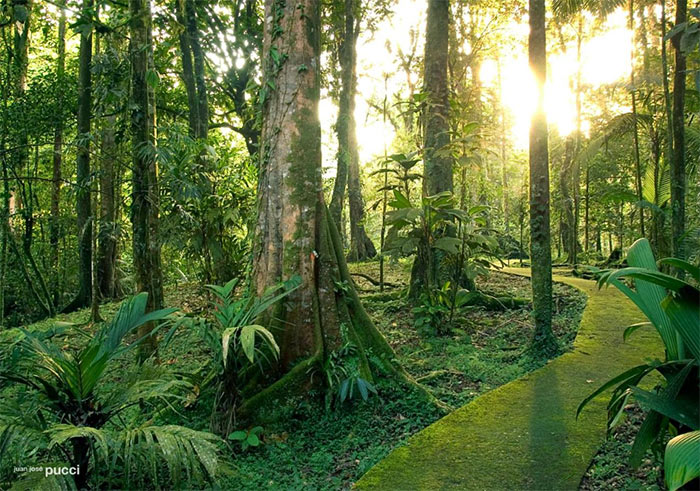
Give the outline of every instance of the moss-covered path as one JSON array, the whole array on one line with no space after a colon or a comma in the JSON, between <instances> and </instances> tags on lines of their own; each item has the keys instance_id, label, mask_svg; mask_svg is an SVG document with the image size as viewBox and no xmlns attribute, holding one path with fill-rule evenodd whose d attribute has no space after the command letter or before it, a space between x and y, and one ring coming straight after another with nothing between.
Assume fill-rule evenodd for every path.
<instances>
[{"instance_id":1,"label":"moss-covered path","mask_svg":"<svg viewBox=\"0 0 700 491\"><path fill-rule=\"evenodd\" d=\"M598 290L593 281L554 276L556 280L583 290L589 297L581 322L574 349L528 375L485 394L428 427L411 438L406 445L396 449L364 475L356 487L363 489L402 490L426 489L535 490L575 490L604 438L606 413L606 398L602 397L590 404L577 421L575 417L576 408L584 397L604 382L625 369L641 363L643 359L662 355L661 345L651 330L640 330L628 341L623 343L622 335L624 327L641 319L641 315L634 305L614 288ZM506 269L508 273L523 274L524 270Z\"/></svg>"}]
</instances>

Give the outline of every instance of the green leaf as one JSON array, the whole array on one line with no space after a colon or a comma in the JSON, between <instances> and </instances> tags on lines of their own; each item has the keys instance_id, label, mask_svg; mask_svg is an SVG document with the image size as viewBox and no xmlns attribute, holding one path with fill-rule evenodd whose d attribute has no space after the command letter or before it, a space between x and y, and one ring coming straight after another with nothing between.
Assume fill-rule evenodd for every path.
<instances>
[{"instance_id":1,"label":"green leaf","mask_svg":"<svg viewBox=\"0 0 700 491\"><path fill-rule=\"evenodd\" d=\"M700 282L700 267L695 266L687 262L673 257L664 258L659 261L660 264L666 264L686 272L691 275L691 276L696 282Z\"/></svg>"},{"instance_id":2,"label":"green leaf","mask_svg":"<svg viewBox=\"0 0 700 491\"><path fill-rule=\"evenodd\" d=\"M263 326L252 325L248 326L244 326L241 330L239 340L242 349L245 355L251 363L254 363L255 345L255 333L257 328Z\"/></svg>"},{"instance_id":3,"label":"green leaf","mask_svg":"<svg viewBox=\"0 0 700 491\"><path fill-rule=\"evenodd\" d=\"M700 430L696 415L691 414L692 408L686 407L678 401L668 399L661 397L657 394L632 386L631 390L637 400L644 406L686 426L694 430Z\"/></svg>"},{"instance_id":4,"label":"green leaf","mask_svg":"<svg viewBox=\"0 0 700 491\"><path fill-rule=\"evenodd\" d=\"M433 247L444 251L454 255L459 255L461 243L460 239L453 237L441 237L433 242Z\"/></svg>"},{"instance_id":5,"label":"green leaf","mask_svg":"<svg viewBox=\"0 0 700 491\"><path fill-rule=\"evenodd\" d=\"M664 343L669 360L678 359L680 354L677 333L668 316L660 304L667 294L666 288L651 280L660 278L655 274L662 275L658 271L650 245L647 239L639 239L629 249L627 259L632 268L626 268L613 272L608 271L603 273L599 280L599 285L612 284L630 299L644 314L654 326ZM633 274L638 273L646 278L634 278L635 290L631 289L619 280L631 269ZM675 284L678 279L673 278L665 284Z\"/></svg>"},{"instance_id":6,"label":"green leaf","mask_svg":"<svg viewBox=\"0 0 700 491\"><path fill-rule=\"evenodd\" d=\"M634 468L638 467L646 451L657 438L664 429L662 413L656 411L652 409L643 422L635 438L630 455L630 465ZM692 363L687 363L682 370L672 377L670 379L655 399L655 405L660 406L665 401L673 401L677 396L683 385L688 374L692 368ZM636 390L633 386L632 391Z\"/></svg>"},{"instance_id":7,"label":"green leaf","mask_svg":"<svg viewBox=\"0 0 700 491\"><path fill-rule=\"evenodd\" d=\"M626 327L624 332L623 333L623 341L627 341L630 336L639 329L643 327L653 327L651 323L647 321L648 322L642 322L634 324L631 325Z\"/></svg>"},{"instance_id":8,"label":"green leaf","mask_svg":"<svg viewBox=\"0 0 700 491\"><path fill-rule=\"evenodd\" d=\"M630 453L629 462L630 466L634 469L638 468L647 450L659 436L663 429L662 423L663 419L662 414L652 411L647 414L634 440Z\"/></svg>"},{"instance_id":9,"label":"green leaf","mask_svg":"<svg viewBox=\"0 0 700 491\"><path fill-rule=\"evenodd\" d=\"M233 432L228 436L229 441L230 440L239 441L244 441L247 437L247 432L242 430L238 430Z\"/></svg>"},{"instance_id":10,"label":"green leaf","mask_svg":"<svg viewBox=\"0 0 700 491\"><path fill-rule=\"evenodd\" d=\"M700 306L698 303L697 292L689 288L680 292L678 296L668 296L662 303L662 307L671 321L673 326L683 341L683 345L692 355L696 361L700 360Z\"/></svg>"},{"instance_id":11,"label":"green leaf","mask_svg":"<svg viewBox=\"0 0 700 491\"><path fill-rule=\"evenodd\" d=\"M647 364L643 364L632 368L624 372L609 380L584 399L579 405L576 412L576 418L578 418L582 410L589 402L602 393L617 384L622 385L639 376L651 371L657 367Z\"/></svg>"},{"instance_id":12,"label":"green leaf","mask_svg":"<svg viewBox=\"0 0 700 491\"><path fill-rule=\"evenodd\" d=\"M255 447L259 446L261 442L258 436L254 434L250 433L247 438L247 443L251 446Z\"/></svg>"},{"instance_id":13,"label":"green leaf","mask_svg":"<svg viewBox=\"0 0 700 491\"><path fill-rule=\"evenodd\" d=\"M149 69L146 73L146 81L149 86L154 89L156 89L160 83L160 79L159 75L157 71L153 69Z\"/></svg>"},{"instance_id":14,"label":"green leaf","mask_svg":"<svg viewBox=\"0 0 700 491\"><path fill-rule=\"evenodd\" d=\"M398 189L393 191L394 196L394 200L389 203L389 205L395 208L399 209L410 208L412 207L410 202Z\"/></svg>"},{"instance_id":15,"label":"green leaf","mask_svg":"<svg viewBox=\"0 0 700 491\"><path fill-rule=\"evenodd\" d=\"M700 430L679 435L670 440L667 445L664 457L664 471L666 484L670 491L674 491L690 481L700 476Z\"/></svg>"}]
</instances>

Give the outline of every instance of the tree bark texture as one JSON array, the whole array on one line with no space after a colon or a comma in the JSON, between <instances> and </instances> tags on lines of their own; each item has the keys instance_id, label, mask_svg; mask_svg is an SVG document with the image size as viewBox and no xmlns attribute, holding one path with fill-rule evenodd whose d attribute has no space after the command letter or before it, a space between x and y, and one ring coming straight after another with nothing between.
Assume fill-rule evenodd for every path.
<instances>
[{"instance_id":1,"label":"tree bark texture","mask_svg":"<svg viewBox=\"0 0 700 491\"><path fill-rule=\"evenodd\" d=\"M550 223L549 177L548 150L548 134L546 116L544 110L544 86L546 79L546 46L545 5L544 0L529 0L529 20L530 28L528 50L530 66L535 76L537 90L535 111L532 117L529 141L530 197L530 223L533 305L535 326L535 335L534 344L536 348L545 351L552 349L554 342L551 325L552 315L552 269Z\"/></svg>"},{"instance_id":2,"label":"tree bark texture","mask_svg":"<svg viewBox=\"0 0 700 491\"><path fill-rule=\"evenodd\" d=\"M267 316L280 348L279 379L245 403L242 412L306 389L309 384L308 369L345 343L351 342L358 347L358 364L361 375L368 380L373 380L366 349L371 349L373 366L379 364L384 373L405 373L393 363L394 354L384 338L376 329L361 305L347 268L339 234L323 199L321 156L321 132L318 111L320 92L320 0L302 0L296 3L265 0L264 63L264 87L274 87L265 96L261 145L253 282L255 292L260 296L268 287L295 276L301 277L301 285Z\"/></svg>"}]
</instances>

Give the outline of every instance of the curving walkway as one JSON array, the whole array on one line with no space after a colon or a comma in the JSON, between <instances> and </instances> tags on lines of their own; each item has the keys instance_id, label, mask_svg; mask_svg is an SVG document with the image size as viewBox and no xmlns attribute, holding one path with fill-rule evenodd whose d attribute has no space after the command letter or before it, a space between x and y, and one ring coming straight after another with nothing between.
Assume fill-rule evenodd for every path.
<instances>
[{"instance_id":1,"label":"curving walkway","mask_svg":"<svg viewBox=\"0 0 700 491\"><path fill-rule=\"evenodd\" d=\"M623 343L622 335L624 326L641 321L641 313L615 288L598 290L593 281L555 276L555 280L582 289L588 297L573 351L566 353L536 371L487 393L416 434L403 446L396 449L366 473L355 485L361 489L404 490L470 489L489 490L575 490L605 436L606 396L601 397L589 404L577 422L575 409L583 398L608 379L626 369L639 364L646 358L662 357L662 345L650 329L638 330L629 341ZM524 270L506 268L507 273L524 274Z\"/></svg>"}]
</instances>

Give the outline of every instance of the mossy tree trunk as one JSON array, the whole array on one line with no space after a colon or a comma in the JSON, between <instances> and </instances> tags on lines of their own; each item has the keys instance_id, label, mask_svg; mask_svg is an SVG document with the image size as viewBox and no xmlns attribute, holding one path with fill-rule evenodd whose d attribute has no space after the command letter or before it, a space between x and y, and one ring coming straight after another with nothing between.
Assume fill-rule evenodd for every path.
<instances>
[{"instance_id":1,"label":"mossy tree trunk","mask_svg":"<svg viewBox=\"0 0 700 491\"><path fill-rule=\"evenodd\" d=\"M452 159L443 148L450 144L449 125L448 48L449 42L449 0L429 0L426 23L426 29L424 67L424 91L427 95L424 116L424 159L423 195L430 196L446 191L453 192L453 178ZM415 298L423 291L431 286L431 276L438 278L445 276L440 273L438 265L439 259L425 239L420 245L411 273L410 296Z\"/></svg>"},{"instance_id":2,"label":"mossy tree trunk","mask_svg":"<svg viewBox=\"0 0 700 491\"><path fill-rule=\"evenodd\" d=\"M131 45L130 54L132 74L131 115L132 161L132 220L134 265L137 290L148 293L147 310L161 309L163 302L162 272L160 243L158 239L158 194L157 171L155 156L155 102L147 81L147 75L151 65L151 15L150 0L129 0ZM140 345L140 359L145 359L156 351L157 344L155 337L149 337L147 341ZM149 324L139 328L139 337L148 335L153 326Z\"/></svg>"},{"instance_id":3,"label":"mossy tree trunk","mask_svg":"<svg viewBox=\"0 0 700 491\"><path fill-rule=\"evenodd\" d=\"M358 365L361 376L369 380L373 379L373 368L385 373L405 373L395 364L393 351L367 315L360 302L349 275L339 235L323 199L321 156L321 131L318 113L320 90L320 0L305 0L295 3L265 0L264 63L264 87L273 87L264 99L258 196L259 201L254 258L253 284L257 294L262 294L267 288L293 276L301 277L301 286L270 314L271 326L281 350L278 380L247 401L240 410L245 413L271 402L283 403L282 398L305 391L309 383L308 368L348 341L358 346ZM372 351L372 364L367 358L367 349Z\"/></svg>"},{"instance_id":4,"label":"mossy tree trunk","mask_svg":"<svg viewBox=\"0 0 700 491\"><path fill-rule=\"evenodd\" d=\"M536 99L536 108L531 121L529 144L530 221L533 305L535 328L534 347L544 353L556 348L556 344L552 331L552 271L550 217L550 203L547 123L544 108L544 86L546 79L546 44L545 5L544 0L529 0L529 22L530 28L528 48L529 64L535 76L537 90Z\"/></svg>"}]
</instances>

